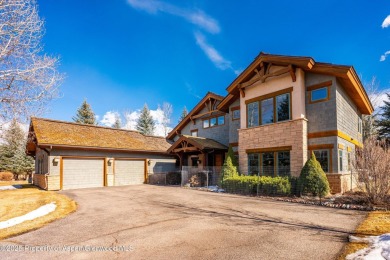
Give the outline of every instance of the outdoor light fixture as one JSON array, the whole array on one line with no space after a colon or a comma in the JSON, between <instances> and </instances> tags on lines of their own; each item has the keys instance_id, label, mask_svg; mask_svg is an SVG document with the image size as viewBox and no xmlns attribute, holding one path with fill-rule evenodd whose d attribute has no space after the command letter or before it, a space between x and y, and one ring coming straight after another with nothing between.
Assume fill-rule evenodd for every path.
<instances>
[{"instance_id":1,"label":"outdoor light fixture","mask_svg":"<svg viewBox=\"0 0 390 260\"><path fill-rule=\"evenodd\" d=\"M150 166L152 162L152 160L148 160L148 166Z\"/></svg>"},{"instance_id":2,"label":"outdoor light fixture","mask_svg":"<svg viewBox=\"0 0 390 260\"><path fill-rule=\"evenodd\" d=\"M59 158L57 157L56 156L53 160L53 164L55 164L59 163Z\"/></svg>"},{"instance_id":3,"label":"outdoor light fixture","mask_svg":"<svg viewBox=\"0 0 390 260\"><path fill-rule=\"evenodd\" d=\"M114 159L113 158L109 158L108 161L108 163L112 164L110 163L112 163Z\"/></svg>"},{"instance_id":4,"label":"outdoor light fixture","mask_svg":"<svg viewBox=\"0 0 390 260\"><path fill-rule=\"evenodd\" d=\"M202 161L201 160L197 160L197 163L198 165L201 164Z\"/></svg>"}]
</instances>

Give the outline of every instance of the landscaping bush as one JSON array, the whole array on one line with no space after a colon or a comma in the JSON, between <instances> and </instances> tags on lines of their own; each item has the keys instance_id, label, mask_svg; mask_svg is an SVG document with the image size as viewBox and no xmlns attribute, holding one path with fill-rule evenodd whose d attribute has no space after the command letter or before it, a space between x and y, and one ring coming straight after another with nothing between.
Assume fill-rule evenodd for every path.
<instances>
[{"instance_id":1,"label":"landscaping bush","mask_svg":"<svg viewBox=\"0 0 390 260\"><path fill-rule=\"evenodd\" d=\"M226 178L224 179L222 188L227 192L231 193L253 195L251 194L266 195L289 195L291 192L291 185L289 179L286 177L272 177L264 176L260 177L256 176L246 176L237 176Z\"/></svg>"},{"instance_id":2,"label":"landscaping bush","mask_svg":"<svg viewBox=\"0 0 390 260\"><path fill-rule=\"evenodd\" d=\"M0 172L0 181L10 181L12 180L14 175L12 174L14 173L8 172Z\"/></svg>"},{"instance_id":3,"label":"landscaping bush","mask_svg":"<svg viewBox=\"0 0 390 260\"><path fill-rule=\"evenodd\" d=\"M181 183L181 172L168 172L166 178L166 184L171 185L180 185Z\"/></svg>"},{"instance_id":4,"label":"landscaping bush","mask_svg":"<svg viewBox=\"0 0 390 260\"><path fill-rule=\"evenodd\" d=\"M311 158L307 161L302 169L299 179L299 183L300 189L301 194L310 194L316 196L322 197L327 195L330 190L328 181L326 176L320 164L316 159L314 153L312 153Z\"/></svg>"},{"instance_id":5,"label":"landscaping bush","mask_svg":"<svg viewBox=\"0 0 390 260\"><path fill-rule=\"evenodd\" d=\"M289 176L289 181L291 185L291 194L294 195L295 195L299 196L300 194L299 177L291 176Z\"/></svg>"}]
</instances>

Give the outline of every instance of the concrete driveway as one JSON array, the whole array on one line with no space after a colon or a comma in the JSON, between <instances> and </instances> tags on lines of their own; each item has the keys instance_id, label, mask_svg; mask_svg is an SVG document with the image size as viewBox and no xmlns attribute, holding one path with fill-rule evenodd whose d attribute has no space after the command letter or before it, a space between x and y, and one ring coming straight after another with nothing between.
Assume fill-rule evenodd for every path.
<instances>
[{"instance_id":1,"label":"concrete driveway","mask_svg":"<svg viewBox=\"0 0 390 260\"><path fill-rule=\"evenodd\" d=\"M347 237L362 220L366 214L362 212L327 208L280 202L270 200L184 189L176 187L163 187L144 185L75 190L60 192L74 199L79 205L78 211L63 219L56 221L38 230L0 242L0 259L7 259L89 259L224 259L334 259L347 241ZM5 247L13 251L20 250L20 252L4 252ZM113 250L117 251L96 252L96 250ZM16 245L20 247L9 248Z\"/></svg>"}]
</instances>

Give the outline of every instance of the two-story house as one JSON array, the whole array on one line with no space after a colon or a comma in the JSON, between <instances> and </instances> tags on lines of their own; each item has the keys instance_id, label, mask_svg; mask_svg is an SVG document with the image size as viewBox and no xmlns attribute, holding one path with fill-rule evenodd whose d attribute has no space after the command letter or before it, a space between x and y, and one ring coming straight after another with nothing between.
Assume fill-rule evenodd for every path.
<instances>
[{"instance_id":1,"label":"two-story house","mask_svg":"<svg viewBox=\"0 0 390 260\"><path fill-rule=\"evenodd\" d=\"M167 138L175 142L167 152L178 156L181 166L221 166L224 160L225 154L230 144L238 155L240 173L251 175L284 176L288 175L299 176L301 169L313 151L327 175L333 192L340 192L350 188L351 182L350 164L351 154L357 147L362 147L362 114L372 114L373 107L353 67L316 62L310 57L283 56L260 53L256 59L227 87L228 94L224 97L209 92L171 132Z\"/></svg>"}]
</instances>

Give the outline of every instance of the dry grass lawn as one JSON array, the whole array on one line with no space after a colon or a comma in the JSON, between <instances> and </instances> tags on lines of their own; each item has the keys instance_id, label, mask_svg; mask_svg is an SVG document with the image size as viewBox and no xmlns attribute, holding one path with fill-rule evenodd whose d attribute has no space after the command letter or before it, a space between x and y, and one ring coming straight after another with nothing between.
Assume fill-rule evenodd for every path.
<instances>
[{"instance_id":1,"label":"dry grass lawn","mask_svg":"<svg viewBox=\"0 0 390 260\"><path fill-rule=\"evenodd\" d=\"M67 197L56 192L40 190L39 188L30 184L20 184L13 182L7 185L23 185L22 189L0 191L0 222L16 217L24 215L44 205L54 202L57 206L55 211L43 216L30 221L26 221L20 224L1 230L0 235L0 240L6 238L28 232L39 228L46 224L58 219L62 218L76 210L77 206L75 202Z\"/></svg>"},{"instance_id":2,"label":"dry grass lawn","mask_svg":"<svg viewBox=\"0 0 390 260\"><path fill-rule=\"evenodd\" d=\"M381 235L385 233L390 233L390 212L381 212L371 212L367 215L366 219L362 222L356 230L355 235L359 237L370 236L376 236ZM346 245L342 254L340 255L339 260L344 259L347 255L355 252L368 246L366 243L351 243L351 242Z\"/></svg>"}]
</instances>

